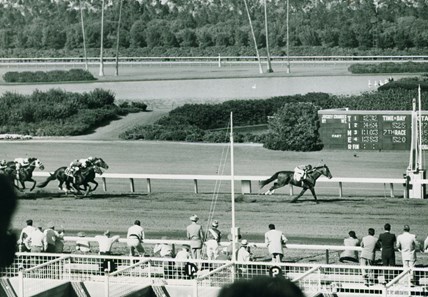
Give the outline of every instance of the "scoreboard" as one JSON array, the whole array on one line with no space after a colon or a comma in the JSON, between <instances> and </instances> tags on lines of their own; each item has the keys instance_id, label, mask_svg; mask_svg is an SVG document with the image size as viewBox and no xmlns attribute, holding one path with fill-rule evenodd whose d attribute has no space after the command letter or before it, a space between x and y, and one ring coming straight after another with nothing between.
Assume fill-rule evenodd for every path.
<instances>
[{"instance_id":1,"label":"scoreboard","mask_svg":"<svg viewBox=\"0 0 428 297\"><path fill-rule=\"evenodd\" d=\"M339 110L321 110L318 112L320 123L320 136L325 148L330 149L371 150L409 150L411 145L412 137L412 111L361 111ZM428 148L428 112L422 112L422 148Z\"/></svg>"}]
</instances>

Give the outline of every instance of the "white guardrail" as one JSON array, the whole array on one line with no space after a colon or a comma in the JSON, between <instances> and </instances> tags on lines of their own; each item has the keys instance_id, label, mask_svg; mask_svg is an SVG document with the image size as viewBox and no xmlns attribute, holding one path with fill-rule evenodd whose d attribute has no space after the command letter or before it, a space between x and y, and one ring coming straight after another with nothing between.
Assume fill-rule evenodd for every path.
<instances>
[{"instance_id":1,"label":"white guardrail","mask_svg":"<svg viewBox=\"0 0 428 297\"><path fill-rule=\"evenodd\" d=\"M428 56L424 55L382 56L349 56L341 55L339 56L271 56L271 62L276 63L359 63L401 62L428 62ZM257 63L257 56L222 56L201 57L138 57L119 57L119 63L132 65L143 64L162 64L169 65L173 64L194 65L207 65L211 64L221 67L222 64L253 64ZM32 64L35 65L54 65L77 64L83 65L86 62L89 64L100 64L100 57L87 57L86 61L83 57L53 57L51 58L0 58L0 65L9 66L15 66ZM116 57L104 57L103 62L107 64L116 64ZM266 60L265 55L260 58Z\"/></svg>"},{"instance_id":2,"label":"white guardrail","mask_svg":"<svg viewBox=\"0 0 428 297\"><path fill-rule=\"evenodd\" d=\"M198 194L198 181L230 181L232 176L224 175L202 175L168 174L138 174L128 173L124 174L116 173L105 173L102 175L97 177L102 179L103 187L104 191L107 191L107 179L129 179L131 192L135 192L134 179L145 179L147 183L147 192L152 193L152 180L193 180L194 192ZM404 178L355 178L335 177L331 179L320 177L317 181L317 183L329 183L338 184L339 197L343 197L343 183L370 184L383 184L384 186L389 185L390 197L394 198L394 184L398 184L402 186L404 191L404 185L406 181ZM241 194L248 194L252 193L252 182L257 182L268 178L271 176L235 176L233 180L241 182ZM33 172L33 176L42 177L49 177L49 172ZM293 186L290 185L290 195L293 195ZM422 180L421 184L428 184L428 180Z\"/></svg>"}]
</instances>

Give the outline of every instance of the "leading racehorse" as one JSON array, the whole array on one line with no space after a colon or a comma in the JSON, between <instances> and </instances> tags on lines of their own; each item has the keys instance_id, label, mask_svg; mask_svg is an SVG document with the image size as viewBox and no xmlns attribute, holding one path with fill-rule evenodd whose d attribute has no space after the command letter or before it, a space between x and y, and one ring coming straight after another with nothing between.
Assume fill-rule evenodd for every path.
<instances>
[{"instance_id":1,"label":"leading racehorse","mask_svg":"<svg viewBox=\"0 0 428 297\"><path fill-rule=\"evenodd\" d=\"M21 167L20 166L19 172L16 172L16 165L14 161L11 161L7 162L7 166L12 170L8 172L12 172L14 173L14 177L22 187L22 189L26 189L25 184L26 181L34 183L30 189L31 192L35 187L36 185L36 181L32 178L33 170L34 172L35 168L39 168L40 170L44 170L44 166L40 161L39 159L35 158L28 158L29 165ZM19 187L16 188L20 189Z\"/></svg>"},{"instance_id":2,"label":"leading racehorse","mask_svg":"<svg viewBox=\"0 0 428 297\"><path fill-rule=\"evenodd\" d=\"M65 173L67 167L65 166L58 168L54 173L50 173L50 176L43 182L38 184L37 187L42 188L46 186L49 182L56 179L59 181L58 188L67 192L71 190L70 183L79 194L81 189L85 191L85 196L87 196L90 191L93 191L97 188L98 184L95 180L96 174L97 173L101 175L104 172L99 168L108 169L109 167L105 161L101 158L95 158L90 167L81 169L77 175L74 183L73 178ZM88 183L92 183L96 186L92 189ZM66 182L66 187L64 190L63 185ZM79 188L83 185L83 189Z\"/></svg>"},{"instance_id":3,"label":"leading racehorse","mask_svg":"<svg viewBox=\"0 0 428 297\"><path fill-rule=\"evenodd\" d=\"M325 165L315 167L307 174L307 178L303 181L297 181L294 177L294 171L281 171L277 172L269 178L265 180L259 182L260 188L261 188L275 180L277 181L274 184L264 195L269 195L273 194L276 189L284 186L288 184L303 188L302 191L291 201L292 203L296 202L298 198L302 196L309 188L317 204L319 203L316 196L314 188L317 180L321 175L323 175L330 179L332 178L329 168Z\"/></svg>"}]
</instances>

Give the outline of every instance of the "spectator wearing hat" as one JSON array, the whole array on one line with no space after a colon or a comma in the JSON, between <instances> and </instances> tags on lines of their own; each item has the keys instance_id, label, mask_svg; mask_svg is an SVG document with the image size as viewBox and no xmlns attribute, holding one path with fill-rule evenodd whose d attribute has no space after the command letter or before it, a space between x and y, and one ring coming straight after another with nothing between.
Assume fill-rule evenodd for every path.
<instances>
[{"instance_id":1,"label":"spectator wearing hat","mask_svg":"<svg viewBox=\"0 0 428 297\"><path fill-rule=\"evenodd\" d=\"M157 244L156 244L153 250L154 255L155 254L159 253L159 256L165 258L172 258L173 256L173 246L170 244L166 242L161 242ZM161 240L167 240L167 236L162 236Z\"/></svg>"},{"instance_id":2,"label":"spectator wearing hat","mask_svg":"<svg viewBox=\"0 0 428 297\"><path fill-rule=\"evenodd\" d=\"M86 234L83 232L78 232L77 236L80 238L77 240L76 241L76 251L79 251L84 254L89 253L91 250L90 244L88 240L84 237L86 237Z\"/></svg>"},{"instance_id":3,"label":"spectator wearing hat","mask_svg":"<svg viewBox=\"0 0 428 297\"><path fill-rule=\"evenodd\" d=\"M190 245L185 244L183 245L182 245L180 250L177 253L175 257L175 268L177 272L178 277L179 276L183 275L184 266L188 259L191 259L191 255L189 251L190 249Z\"/></svg>"},{"instance_id":4,"label":"spectator wearing hat","mask_svg":"<svg viewBox=\"0 0 428 297\"><path fill-rule=\"evenodd\" d=\"M109 230L106 230L103 235L96 235L95 238L97 241L99 245L99 255L109 255L111 254L111 250L113 243L118 241L120 237L121 236L117 235L110 237L111 234Z\"/></svg>"},{"instance_id":5,"label":"spectator wearing hat","mask_svg":"<svg viewBox=\"0 0 428 297\"><path fill-rule=\"evenodd\" d=\"M287 239L283 233L283 232L275 229L275 225L273 224L269 224L268 226L269 230L265 234L265 243L267 244L269 253L271 254L273 263L274 262L281 262L284 255L283 246L287 241Z\"/></svg>"},{"instance_id":6,"label":"spectator wearing hat","mask_svg":"<svg viewBox=\"0 0 428 297\"><path fill-rule=\"evenodd\" d=\"M33 232L37 229L33 225L33 221L32 219L28 219L27 221L26 219L26 227L23 228L19 237L18 242L19 250L20 252L24 252L29 251L29 250L24 243L25 239Z\"/></svg>"},{"instance_id":7,"label":"spectator wearing hat","mask_svg":"<svg viewBox=\"0 0 428 297\"><path fill-rule=\"evenodd\" d=\"M63 234L58 233L60 232L55 231L55 227L53 222L48 222L47 227L44 231L45 237L45 241L44 246L45 252L50 253L55 253L56 251L56 243L59 238L63 238Z\"/></svg>"},{"instance_id":8,"label":"spectator wearing hat","mask_svg":"<svg viewBox=\"0 0 428 297\"><path fill-rule=\"evenodd\" d=\"M219 224L217 220L214 220L211 225L211 228L208 229L207 236L207 240L205 243L207 248L207 252L206 250L208 260L213 260L217 259L218 255L218 252L219 244L221 240L221 233L218 229Z\"/></svg>"},{"instance_id":9,"label":"spectator wearing hat","mask_svg":"<svg viewBox=\"0 0 428 297\"><path fill-rule=\"evenodd\" d=\"M135 220L133 225L128 228L127 237L127 245L129 249L130 255L131 256L135 256L137 252L139 256L144 256L145 249L144 248L142 244L145 238L144 231L143 227L141 227L141 223L139 220Z\"/></svg>"},{"instance_id":10,"label":"spectator wearing hat","mask_svg":"<svg viewBox=\"0 0 428 297\"><path fill-rule=\"evenodd\" d=\"M201 254L203 237L203 233L202 226L197 223L199 219L197 215L193 215L189 218L192 222L191 224L187 226L187 237L190 241L191 254L193 259L199 259L201 258Z\"/></svg>"},{"instance_id":11,"label":"spectator wearing hat","mask_svg":"<svg viewBox=\"0 0 428 297\"><path fill-rule=\"evenodd\" d=\"M248 242L245 238L241 241L241 245L239 248L237 252L237 261L240 262L248 262L252 260L252 256Z\"/></svg>"}]
</instances>

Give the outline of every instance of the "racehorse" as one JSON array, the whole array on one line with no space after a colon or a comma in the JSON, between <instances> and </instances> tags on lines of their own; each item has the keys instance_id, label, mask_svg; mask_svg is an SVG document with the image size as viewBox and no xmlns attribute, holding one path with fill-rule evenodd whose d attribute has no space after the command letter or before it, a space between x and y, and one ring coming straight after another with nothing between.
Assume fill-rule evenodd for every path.
<instances>
[{"instance_id":1,"label":"racehorse","mask_svg":"<svg viewBox=\"0 0 428 297\"><path fill-rule=\"evenodd\" d=\"M98 184L95 180L96 174L101 174L104 172L99 168L108 169L109 167L105 161L101 158L96 158L92 163L92 165L87 168L82 168L76 176L75 182L73 182L73 178L65 173L67 167L65 166L58 168L54 173L50 173L50 176L43 182L38 184L37 187L42 188L46 186L50 181L58 179L59 183L58 186L59 190L63 190L67 193L67 192L71 190L70 183L79 194L81 189L85 191L85 196L87 196L90 191L94 191L98 186ZM88 182L95 184L95 186L92 190ZM62 185L66 182L66 188L64 189ZM79 188L82 184L83 188Z\"/></svg>"},{"instance_id":2,"label":"racehorse","mask_svg":"<svg viewBox=\"0 0 428 297\"><path fill-rule=\"evenodd\" d=\"M281 171L277 172L269 178L265 180L259 182L260 189L261 188L275 180L277 181L274 184L264 195L272 195L275 190L288 184L303 188L302 191L290 202L292 203L296 202L309 188L317 204L319 203L314 189L317 179L322 175L323 175L330 179L333 177L328 167L324 164L325 165L315 167L309 172L307 174L307 178L303 181L297 181L294 177L294 171Z\"/></svg>"},{"instance_id":3,"label":"racehorse","mask_svg":"<svg viewBox=\"0 0 428 297\"><path fill-rule=\"evenodd\" d=\"M20 167L19 172L16 172L16 165L14 161L11 161L7 162L7 167L9 167L9 175L13 172L14 177L22 187L22 189L26 189L25 184L25 182L32 182L33 184L30 190L31 191L35 188L36 184L36 182L32 177L33 172L35 168L39 168L40 170L44 170L44 166L40 161L39 159L35 158L28 158L29 165L24 167ZM21 189L17 185L16 188Z\"/></svg>"}]
</instances>

